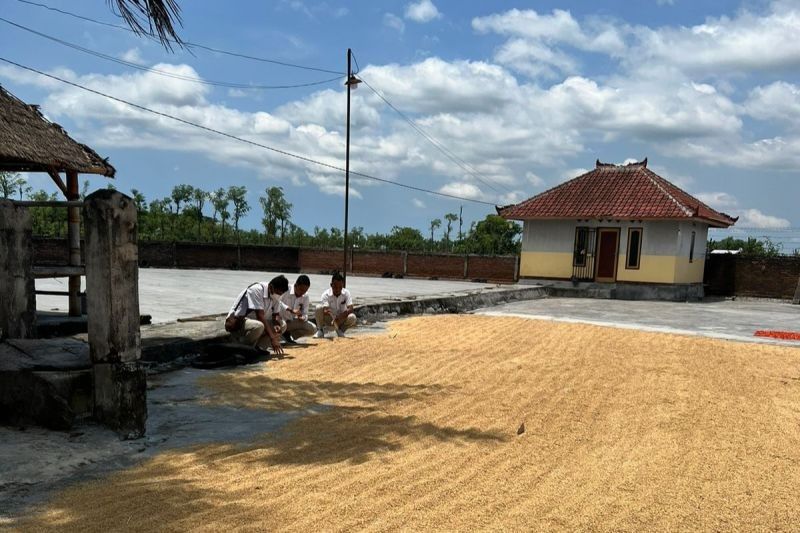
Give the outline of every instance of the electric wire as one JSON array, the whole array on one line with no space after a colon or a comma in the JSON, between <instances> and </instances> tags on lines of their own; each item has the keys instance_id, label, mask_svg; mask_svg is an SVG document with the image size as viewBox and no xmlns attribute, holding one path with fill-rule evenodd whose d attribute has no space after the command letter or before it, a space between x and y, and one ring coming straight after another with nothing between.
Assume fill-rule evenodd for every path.
<instances>
[{"instance_id":1,"label":"electric wire","mask_svg":"<svg viewBox=\"0 0 800 533\"><path fill-rule=\"evenodd\" d=\"M197 43L186 41L179 43L169 40L176 44L181 44L189 48L197 48L206 50L212 52L230 56L288 67L339 75L343 77L346 73L339 71L290 63L286 62L229 51ZM139 35L132 29L124 26L113 24L88 17L71 12L28 0L17 0L18 2L42 8L75 18L100 25L130 32ZM154 40L158 40L154 36L146 35Z\"/></svg>"},{"instance_id":2,"label":"electric wire","mask_svg":"<svg viewBox=\"0 0 800 533\"><path fill-rule=\"evenodd\" d=\"M460 158L447 148L442 143L426 132L414 121L402 112L361 76L358 78L388 106L393 110L413 129L449 159L467 173L497 193L502 193L497 188L487 181L489 178L484 179L477 170L470 166L467 162ZM504 186L507 192L511 193L511 190Z\"/></svg>"},{"instance_id":3,"label":"electric wire","mask_svg":"<svg viewBox=\"0 0 800 533\"><path fill-rule=\"evenodd\" d=\"M109 61L142 71L154 73L162 76L206 85L231 88L258 90L265 90L299 88L326 84L338 80L341 76L318 81L299 84L283 85L261 85L209 80L169 72L145 66L96 51L81 46L46 34L4 18L0 16L0 21L20 29L78 51Z\"/></svg>"},{"instance_id":4,"label":"electric wire","mask_svg":"<svg viewBox=\"0 0 800 533\"><path fill-rule=\"evenodd\" d=\"M378 96L419 134L463 170L491 189L499 194L499 190L485 181L477 170L444 146L443 144L428 134L415 122L404 114L366 81L361 80ZM342 75L347 73L337 71L299 65L228 51L207 46L202 44L184 41L183 45L190 48L194 47L226 55L290 67ZM35 6L73 17L82 20L135 33L129 28L123 26L112 24L29 0L17 0L18 2ZM361 71L356 55L351 51L356 67L355 75ZM339 77L306 85L299 85L298 87L328 83ZM501 185L508 192L513 192L508 187ZM133 68L141 68L141 66L132 64Z\"/></svg>"},{"instance_id":5,"label":"electric wire","mask_svg":"<svg viewBox=\"0 0 800 533\"><path fill-rule=\"evenodd\" d=\"M43 72L32 67L26 66L0 56L1 61L83 90L146 112L160 116L237 141L258 147L289 157L341 172L347 172L344 168L270 146L246 139L183 119L169 114L151 109L84 86L57 76ZM351 170L349 173L355 176L433 195L480 204L495 206L494 203L474 199L426 189L390 180Z\"/></svg>"}]
</instances>

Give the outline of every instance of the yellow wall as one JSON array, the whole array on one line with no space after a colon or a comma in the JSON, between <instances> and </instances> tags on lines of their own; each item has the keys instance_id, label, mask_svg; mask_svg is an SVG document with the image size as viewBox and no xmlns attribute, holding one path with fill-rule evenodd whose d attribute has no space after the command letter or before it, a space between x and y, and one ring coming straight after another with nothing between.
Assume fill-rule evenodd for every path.
<instances>
[{"instance_id":1,"label":"yellow wall","mask_svg":"<svg viewBox=\"0 0 800 533\"><path fill-rule=\"evenodd\" d=\"M664 283L675 283L675 267L677 258L673 256L651 255L644 255L640 256L640 269L625 269L626 257L624 254L619 254L618 259L617 281L641 282Z\"/></svg>"},{"instance_id":2,"label":"yellow wall","mask_svg":"<svg viewBox=\"0 0 800 533\"><path fill-rule=\"evenodd\" d=\"M622 253L618 258L617 281L624 282L677 283L701 283L703 279L704 262L696 260L690 264L687 257L644 255L640 256L640 268L636 270L624 268L626 258ZM572 253L522 252L520 263L520 275L524 277L538 278L536 277L569 279L573 272L572 262L573 258Z\"/></svg>"},{"instance_id":3,"label":"yellow wall","mask_svg":"<svg viewBox=\"0 0 800 533\"><path fill-rule=\"evenodd\" d=\"M700 260L696 257L692 263L689 263L688 257L677 258L675 273L675 283L702 283L704 270L704 258Z\"/></svg>"},{"instance_id":4,"label":"yellow wall","mask_svg":"<svg viewBox=\"0 0 800 533\"><path fill-rule=\"evenodd\" d=\"M562 278L567 279L572 276L572 267L573 253L522 252L520 260L520 276L529 277Z\"/></svg>"}]
</instances>

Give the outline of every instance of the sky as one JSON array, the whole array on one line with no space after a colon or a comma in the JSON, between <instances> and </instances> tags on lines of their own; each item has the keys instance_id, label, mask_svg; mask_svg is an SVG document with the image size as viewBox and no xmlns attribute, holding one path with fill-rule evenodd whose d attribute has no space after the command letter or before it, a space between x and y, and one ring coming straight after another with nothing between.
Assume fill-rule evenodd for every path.
<instances>
[{"instance_id":1,"label":"sky","mask_svg":"<svg viewBox=\"0 0 800 533\"><path fill-rule=\"evenodd\" d=\"M268 187L281 186L293 208L291 221L307 230L343 226L345 186L344 168L347 96L344 84L348 46L352 49L357 76L364 81L351 94L351 172L349 189L349 228L360 226L368 232L388 232L394 226L412 226L428 234L431 220L462 210L466 226L495 212L493 205L515 204L593 168L596 160L620 164L648 157L649 168L718 210L740 217L736 227L800 248L800 69L800 0L750 1L698 0L496 1L435 0L401 1L298 0L207 2L182 2L181 38L191 43L295 66L246 59L199 48L167 50L156 41L17 0L0 1L0 57L95 90L256 144L250 144L143 111L0 61L0 84L24 101L39 105L46 116L109 160L118 169L114 185L124 193L136 188L150 200L168 196L173 186L185 183L208 190L245 184L252 209L241 226L259 229L262 214L258 199ZM104 0L30 0L110 24L125 25ZM57 190L45 175L29 175L34 187ZM129 64L111 61L49 39L42 34ZM104 177L90 177L92 189L106 186ZM324 163L319 165L265 147Z\"/></svg>"}]
</instances>

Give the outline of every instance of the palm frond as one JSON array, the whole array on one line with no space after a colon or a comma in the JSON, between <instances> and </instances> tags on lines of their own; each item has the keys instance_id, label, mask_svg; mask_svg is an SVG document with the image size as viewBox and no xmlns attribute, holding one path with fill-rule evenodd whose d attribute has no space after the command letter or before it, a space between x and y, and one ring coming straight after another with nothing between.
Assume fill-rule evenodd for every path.
<instances>
[{"instance_id":1,"label":"palm frond","mask_svg":"<svg viewBox=\"0 0 800 533\"><path fill-rule=\"evenodd\" d=\"M180 7L176 0L107 0L111 8L116 10L121 18L137 33L157 37L164 47L171 50L174 43L183 48L184 44L176 30L176 25L181 26Z\"/></svg>"}]
</instances>

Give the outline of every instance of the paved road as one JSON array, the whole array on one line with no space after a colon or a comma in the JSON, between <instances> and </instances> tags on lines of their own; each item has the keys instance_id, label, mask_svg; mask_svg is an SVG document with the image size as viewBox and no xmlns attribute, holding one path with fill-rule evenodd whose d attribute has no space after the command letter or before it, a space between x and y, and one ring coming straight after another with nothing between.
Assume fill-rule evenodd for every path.
<instances>
[{"instance_id":1,"label":"paved road","mask_svg":"<svg viewBox=\"0 0 800 533\"><path fill-rule=\"evenodd\" d=\"M173 321L178 318L182 318L227 312L239 292L250 283L271 279L281 273L269 272L215 270L188 270L147 268L139 270L139 285L140 313L152 315L154 323ZM444 294L474 290L495 286L491 284L456 281L362 277L348 275L347 282L357 304L365 304L373 300ZM68 312L67 296L52 296L38 295L36 308L41 311L55 311ZM314 302L330 284L330 275L309 275L311 282L310 296ZM36 288L40 290L67 291L67 279L42 279L36 281ZM298 274L286 274L291 284Z\"/></svg>"},{"instance_id":2,"label":"paved road","mask_svg":"<svg viewBox=\"0 0 800 533\"><path fill-rule=\"evenodd\" d=\"M772 342L800 347L800 341L775 341L753 335L756 330L776 330L800 332L800 305L770 301L754 300L727 300L686 303L643 301L606 300L583 298L547 298L536 300L515 302L478 310L474 312L489 315L517 316L563 321L577 322L645 330L672 332L754 342Z\"/></svg>"}]
</instances>

